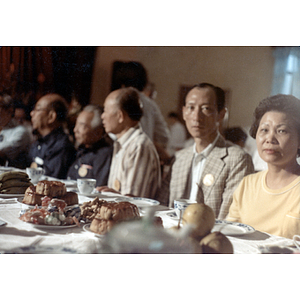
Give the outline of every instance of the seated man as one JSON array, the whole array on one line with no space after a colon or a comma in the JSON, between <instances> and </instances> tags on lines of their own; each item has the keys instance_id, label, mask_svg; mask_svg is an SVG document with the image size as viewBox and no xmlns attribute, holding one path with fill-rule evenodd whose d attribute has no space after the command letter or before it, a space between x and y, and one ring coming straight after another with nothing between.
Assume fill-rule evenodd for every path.
<instances>
[{"instance_id":1,"label":"seated man","mask_svg":"<svg viewBox=\"0 0 300 300\"><path fill-rule=\"evenodd\" d=\"M232 196L234 191L244 176L254 172L253 164L251 157L238 146L228 141L225 141L218 131L218 125L223 119L226 111L225 104L225 95L222 89L206 83L202 83L195 86L190 90L186 97L183 109L183 116L188 130L194 140L194 145L191 146L176 153L175 161L165 179L159 192L156 197L161 203L168 205L172 208L174 199L178 199L182 198L189 199L195 202L202 202L204 196L204 203L210 206L218 219L224 219L228 213L229 207L232 201Z\"/></svg>"},{"instance_id":2,"label":"seated man","mask_svg":"<svg viewBox=\"0 0 300 300\"><path fill-rule=\"evenodd\" d=\"M13 99L8 95L4 94L0 96L0 165L9 166L24 169L28 164L28 152L31 140L30 135L28 131L25 126L18 124L16 120L13 119L14 111L14 106Z\"/></svg>"},{"instance_id":3,"label":"seated man","mask_svg":"<svg viewBox=\"0 0 300 300\"><path fill-rule=\"evenodd\" d=\"M77 152L77 156L75 161L70 168L68 172L68 178L76 180L78 178L93 178L97 180L96 184L99 186L107 185L111 161L113 146L113 142L105 133L101 119L102 109L95 105L87 105L77 117L74 133L76 141L79 146Z\"/></svg>"},{"instance_id":4,"label":"seated man","mask_svg":"<svg viewBox=\"0 0 300 300\"><path fill-rule=\"evenodd\" d=\"M107 133L114 133L117 139L114 143L114 149L108 182L108 186L104 187L97 187L97 191L116 191L124 195L132 195L142 197L153 198L160 183L160 161L154 145L150 139L143 131L139 123L143 113L139 99L139 92L134 88L130 87L116 90L110 93L106 99L104 105L104 111L102 115L103 124Z\"/></svg>"},{"instance_id":5,"label":"seated man","mask_svg":"<svg viewBox=\"0 0 300 300\"><path fill-rule=\"evenodd\" d=\"M167 163L170 157L167 151L168 142L170 138L170 132L166 122L161 112L159 107L155 101L151 99L143 92L148 82L148 77L147 72L145 68L141 63L133 61L119 63L120 67L118 76L116 81L113 86L113 90L124 87L133 87L137 89L139 93L140 101L143 107L143 115L140 121L140 124L144 132L148 135L155 146L159 156L162 163L163 164Z\"/></svg>"},{"instance_id":6,"label":"seated man","mask_svg":"<svg viewBox=\"0 0 300 300\"><path fill-rule=\"evenodd\" d=\"M29 152L29 157L31 160L31 166L35 167L39 166L45 169L45 175L51 176L60 179L65 179L70 165L74 162L76 155L76 151L73 145L70 141L68 135L64 132L63 125L66 119L67 113L67 105L65 99L61 96L57 94L46 94L40 98L33 109L30 114L34 133L38 135L38 139L31 145Z\"/></svg>"}]
</instances>

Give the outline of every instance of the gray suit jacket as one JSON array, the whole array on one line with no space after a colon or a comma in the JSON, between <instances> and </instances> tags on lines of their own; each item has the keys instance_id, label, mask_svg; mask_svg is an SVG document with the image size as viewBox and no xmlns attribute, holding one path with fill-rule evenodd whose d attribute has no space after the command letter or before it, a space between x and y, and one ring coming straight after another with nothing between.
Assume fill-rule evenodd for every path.
<instances>
[{"instance_id":1,"label":"gray suit jacket","mask_svg":"<svg viewBox=\"0 0 300 300\"><path fill-rule=\"evenodd\" d=\"M199 184L202 189L204 196L204 202L214 210L216 218L223 219L227 216L232 200L233 193L244 176L253 173L254 169L251 156L238 146L226 141L221 135L207 158ZM156 198L163 204L172 207L174 200L182 198L187 199L190 197L193 154L193 146L177 152L175 160L169 172L165 178L159 191ZM200 203L200 198L196 200Z\"/></svg>"}]
</instances>

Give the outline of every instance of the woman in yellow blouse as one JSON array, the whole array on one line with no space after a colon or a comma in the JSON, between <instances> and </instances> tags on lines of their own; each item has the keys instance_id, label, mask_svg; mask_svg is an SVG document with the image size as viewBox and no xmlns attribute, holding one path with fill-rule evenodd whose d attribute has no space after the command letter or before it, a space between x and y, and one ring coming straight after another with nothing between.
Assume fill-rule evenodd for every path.
<instances>
[{"instance_id":1,"label":"woman in yellow blouse","mask_svg":"<svg viewBox=\"0 0 300 300\"><path fill-rule=\"evenodd\" d=\"M268 165L268 169L245 177L240 184L233 196L233 200L226 220L244 223L253 226L255 229L275 235L291 238L296 234L300 234L300 166L297 162L297 158L300 153L300 100L290 95L283 95L279 94L265 99L260 102L254 113L254 121L250 130L250 134L256 141L259 155Z\"/></svg>"}]
</instances>

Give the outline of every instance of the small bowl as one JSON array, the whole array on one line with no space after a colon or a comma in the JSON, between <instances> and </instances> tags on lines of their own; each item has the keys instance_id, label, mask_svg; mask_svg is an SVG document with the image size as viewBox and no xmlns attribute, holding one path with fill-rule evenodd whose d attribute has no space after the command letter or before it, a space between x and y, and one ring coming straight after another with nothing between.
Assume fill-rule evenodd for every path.
<instances>
[{"instance_id":1,"label":"small bowl","mask_svg":"<svg viewBox=\"0 0 300 300\"><path fill-rule=\"evenodd\" d=\"M177 199L179 200L174 200L174 207L176 211L176 215L177 213L178 218L182 217L185 210L190 204L194 203L194 202L188 199Z\"/></svg>"},{"instance_id":2,"label":"small bowl","mask_svg":"<svg viewBox=\"0 0 300 300\"><path fill-rule=\"evenodd\" d=\"M77 179L77 186L80 194L91 194L94 190L96 186L96 179Z\"/></svg>"}]
</instances>

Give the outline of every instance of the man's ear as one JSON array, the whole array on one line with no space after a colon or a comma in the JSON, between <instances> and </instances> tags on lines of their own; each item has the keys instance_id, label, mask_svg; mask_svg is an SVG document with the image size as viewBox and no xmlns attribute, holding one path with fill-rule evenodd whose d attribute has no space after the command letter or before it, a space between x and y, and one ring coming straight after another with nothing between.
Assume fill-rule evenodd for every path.
<instances>
[{"instance_id":1,"label":"man's ear","mask_svg":"<svg viewBox=\"0 0 300 300\"><path fill-rule=\"evenodd\" d=\"M218 122L221 122L224 118L226 114L227 110L227 108L223 108L218 114Z\"/></svg>"},{"instance_id":2,"label":"man's ear","mask_svg":"<svg viewBox=\"0 0 300 300\"><path fill-rule=\"evenodd\" d=\"M182 115L184 122L185 120L185 106L183 106L182 109Z\"/></svg>"},{"instance_id":3,"label":"man's ear","mask_svg":"<svg viewBox=\"0 0 300 300\"><path fill-rule=\"evenodd\" d=\"M14 116L14 108L12 107L11 106L8 110L8 114L12 116L13 118Z\"/></svg>"},{"instance_id":4,"label":"man's ear","mask_svg":"<svg viewBox=\"0 0 300 300\"><path fill-rule=\"evenodd\" d=\"M48 124L51 124L55 122L57 118L57 114L54 110L50 110L48 114Z\"/></svg>"},{"instance_id":5,"label":"man's ear","mask_svg":"<svg viewBox=\"0 0 300 300\"><path fill-rule=\"evenodd\" d=\"M120 108L117 113L118 117L118 121L119 123L123 123L124 119L125 119L125 115L124 110L123 112Z\"/></svg>"}]
</instances>

